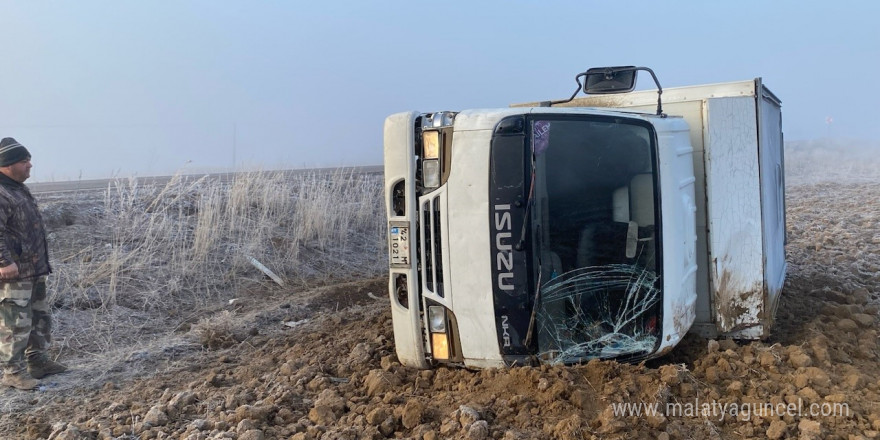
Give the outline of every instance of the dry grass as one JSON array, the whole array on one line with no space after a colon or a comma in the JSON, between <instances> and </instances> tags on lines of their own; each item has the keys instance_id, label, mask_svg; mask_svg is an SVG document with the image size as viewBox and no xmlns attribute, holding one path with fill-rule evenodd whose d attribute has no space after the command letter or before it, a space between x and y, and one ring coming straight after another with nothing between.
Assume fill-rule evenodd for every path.
<instances>
[{"instance_id":1,"label":"dry grass","mask_svg":"<svg viewBox=\"0 0 880 440\"><path fill-rule=\"evenodd\" d=\"M251 256L282 278L290 288L302 288L355 277L376 276L386 268L381 176L338 171L332 174L288 174L280 172L258 172L238 175L231 182L178 176L162 187L143 185L136 179L119 180L111 184L101 197L87 194L72 195L58 202L43 203L43 212L50 230L50 249L55 273L50 278L50 301L55 305L58 324L55 334L61 348L77 354L99 354L120 347L137 347L149 339L166 335L200 321L203 334L213 325L209 315L221 309L230 298L255 289L280 289L250 262Z\"/></svg>"}]
</instances>

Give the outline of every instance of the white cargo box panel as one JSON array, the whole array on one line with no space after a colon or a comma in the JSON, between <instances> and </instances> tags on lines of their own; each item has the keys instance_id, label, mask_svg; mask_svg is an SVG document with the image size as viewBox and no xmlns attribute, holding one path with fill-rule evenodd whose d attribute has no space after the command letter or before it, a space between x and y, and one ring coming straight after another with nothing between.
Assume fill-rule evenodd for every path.
<instances>
[{"instance_id":1,"label":"white cargo box panel","mask_svg":"<svg viewBox=\"0 0 880 440\"><path fill-rule=\"evenodd\" d=\"M784 248L785 236L784 167L780 101L758 79L746 81L665 89L662 95L663 113L683 117L690 127L690 140L694 150L694 166L697 207L696 217L698 262L696 319L692 330L708 337L761 338L769 335L786 272ZM618 108L628 111L656 113L657 93L652 90L613 95L589 96L554 106ZM541 105L536 102L513 105L519 107Z\"/></svg>"}]
</instances>

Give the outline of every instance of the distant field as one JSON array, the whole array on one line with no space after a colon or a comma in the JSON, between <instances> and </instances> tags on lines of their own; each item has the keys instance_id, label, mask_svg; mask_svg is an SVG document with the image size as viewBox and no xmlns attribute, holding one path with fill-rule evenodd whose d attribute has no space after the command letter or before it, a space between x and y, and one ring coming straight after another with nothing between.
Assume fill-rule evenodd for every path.
<instances>
[{"instance_id":1,"label":"distant field","mask_svg":"<svg viewBox=\"0 0 880 440\"><path fill-rule=\"evenodd\" d=\"M129 180L128 178L80 180L73 181L28 183L28 187L35 193L93 190L106 189L111 183ZM365 166L334 168L301 169L280 171L268 171L263 173L280 173L286 175L317 174L328 174L340 171L356 173L381 173L383 168L380 164L371 166ZM205 176L221 182L231 182L236 174L253 174L249 172L242 172L240 173L220 173L188 174L184 176L189 179L196 179ZM136 178L141 184L154 185L164 185L177 176L148 176Z\"/></svg>"}]
</instances>

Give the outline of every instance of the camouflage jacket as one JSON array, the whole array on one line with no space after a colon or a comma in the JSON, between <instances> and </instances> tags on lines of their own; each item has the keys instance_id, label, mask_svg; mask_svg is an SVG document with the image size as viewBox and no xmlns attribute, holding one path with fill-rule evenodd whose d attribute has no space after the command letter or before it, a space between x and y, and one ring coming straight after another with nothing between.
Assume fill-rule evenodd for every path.
<instances>
[{"instance_id":1,"label":"camouflage jacket","mask_svg":"<svg viewBox=\"0 0 880 440\"><path fill-rule=\"evenodd\" d=\"M51 273L48 256L48 248L43 221L35 200L26 186L0 173L0 268L14 263L18 264L19 276L16 280L3 280L8 281L26 280Z\"/></svg>"}]
</instances>

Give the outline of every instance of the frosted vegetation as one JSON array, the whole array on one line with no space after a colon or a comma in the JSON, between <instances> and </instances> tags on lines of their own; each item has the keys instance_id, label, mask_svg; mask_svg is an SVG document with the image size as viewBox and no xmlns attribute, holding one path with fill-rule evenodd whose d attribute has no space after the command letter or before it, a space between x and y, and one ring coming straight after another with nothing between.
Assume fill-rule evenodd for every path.
<instances>
[{"instance_id":1,"label":"frosted vegetation","mask_svg":"<svg viewBox=\"0 0 880 440\"><path fill-rule=\"evenodd\" d=\"M62 341L62 348L96 353L178 331L227 305L229 300L248 296L248 292L272 290L294 294L296 290L354 278L375 277L386 271L384 215L381 175L339 171L329 174L292 174L277 172L239 174L229 183L206 177L199 178L177 176L163 186L145 185L136 179L113 181L104 192L39 196L48 228L54 274L50 278L50 298L60 322L55 337ZM252 257L285 281L284 289L251 263Z\"/></svg>"}]
</instances>

